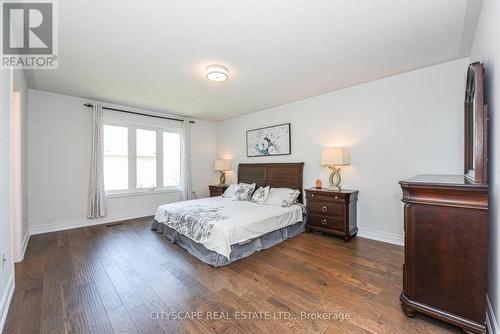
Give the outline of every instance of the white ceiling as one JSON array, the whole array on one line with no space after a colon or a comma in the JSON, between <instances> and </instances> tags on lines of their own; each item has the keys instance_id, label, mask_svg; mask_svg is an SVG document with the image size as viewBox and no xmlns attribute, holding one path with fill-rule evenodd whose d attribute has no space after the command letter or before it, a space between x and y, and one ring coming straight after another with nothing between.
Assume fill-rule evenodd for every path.
<instances>
[{"instance_id":1,"label":"white ceiling","mask_svg":"<svg viewBox=\"0 0 500 334\"><path fill-rule=\"evenodd\" d=\"M481 4L480 0L235 0L178 0L172 1L72 0L59 2L59 70L30 70L28 80L31 88L78 96L209 120L221 120L399 73L468 56ZM222 83L209 82L204 75L205 66L216 63L225 65L230 70L230 79Z\"/></svg>"}]
</instances>

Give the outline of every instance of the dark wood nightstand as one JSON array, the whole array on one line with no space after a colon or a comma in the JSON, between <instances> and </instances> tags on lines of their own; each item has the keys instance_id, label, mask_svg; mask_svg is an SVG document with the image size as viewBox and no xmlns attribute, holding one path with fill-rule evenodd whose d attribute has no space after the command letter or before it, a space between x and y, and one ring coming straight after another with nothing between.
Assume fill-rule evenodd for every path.
<instances>
[{"instance_id":1,"label":"dark wood nightstand","mask_svg":"<svg viewBox=\"0 0 500 334\"><path fill-rule=\"evenodd\" d=\"M333 234L342 237L347 242L356 235L358 230L356 221L357 213L357 206L358 190L345 190L337 191L324 188L319 189L315 188L305 189L306 195L306 201L308 212L308 217L306 231L313 230Z\"/></svg>"},{"instance_id":2,"label":"dark wood nightstand","mask_svg":"<svg viewBox=\"0 0 500 334\"><path fill-rule=\"evenodd\" d=\"M209 185L210 197L212 197L221 196L228 187L229 185L225 184L227 185Z\"/></svg>"}]
</instances>

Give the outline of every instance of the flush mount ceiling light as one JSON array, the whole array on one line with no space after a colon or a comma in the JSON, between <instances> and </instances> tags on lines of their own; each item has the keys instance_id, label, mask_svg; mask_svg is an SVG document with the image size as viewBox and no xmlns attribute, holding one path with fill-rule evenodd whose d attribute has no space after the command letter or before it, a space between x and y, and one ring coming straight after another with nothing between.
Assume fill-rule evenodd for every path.
<instances>
[{"instance_id":1,"label":"flush mount ceiling light","mask_svg":"<svg viewBox=\"0 0 500 334\"><path fill-rule=\"evenodd\" d=\"M220 82L224 81L228 79L229 72L227 68L221 65L211 65L206 68L206 75L209 80L213 81Z\"/></svg>"}]
</instances>

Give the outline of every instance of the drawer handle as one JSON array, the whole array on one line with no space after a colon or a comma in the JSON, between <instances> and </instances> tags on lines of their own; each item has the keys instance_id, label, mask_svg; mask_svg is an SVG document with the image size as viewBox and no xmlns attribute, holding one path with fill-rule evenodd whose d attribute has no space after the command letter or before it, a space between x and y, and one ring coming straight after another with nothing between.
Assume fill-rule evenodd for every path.
<instances>
[{"instance_id":1,"label":"drawer handle","mask_svg":"<svg viewBox=\"0 0 500 334\"><path fill-rule=\"evenodd\" d=\"M311 197L314 197L316 195L312 194L311 193Z\"/></svg>"},{"instance_id":2,"label":"drawer handle","mask_svg":"<svg viewBox=\"0 0 500 334\"><path fill-rule=\"evenodd\" d=\"M337 199L340 197L336 196L333 198Z\"/></svg>"},{"instance_id":3,"label":"drawer handle","mask_svg":"<svg viewBox=\"0 0 500 334\"><path fill-rule=\"evenodd\" d=\"M327 212L328 210L327 206L323 206L322 209L323 212Z\"/></svg>"},{"instance_id":4,"label":"drawer handle","mask_svg":"<svg viewBox=\"0 0 500 334\"><path fill-rule=\"evenodd\" d=\"M324 219L320 222L324 225L326 225L327 224L327 220L325 219Z\"/></svg>"}]
</instances>

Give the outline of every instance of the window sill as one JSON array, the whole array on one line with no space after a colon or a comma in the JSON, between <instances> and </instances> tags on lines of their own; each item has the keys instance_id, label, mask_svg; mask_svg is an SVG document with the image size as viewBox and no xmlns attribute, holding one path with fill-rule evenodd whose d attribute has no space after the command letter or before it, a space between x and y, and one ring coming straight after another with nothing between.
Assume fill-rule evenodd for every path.
<instances>
[{"instance_id":1,"label":"window sill","mask_svg":"<svg viewBox=\"0 0 500 334\"><path fill-rule=\"evenodd\" d=\"M172 193L181 193L182 191L181 189L177 189L173 188L175 189L151 189L131 191L117 192L112 192L106 193L106 198L117 198L122 197L139 196L143 196L159 194Z\"/></svg>"}]
</instances>

